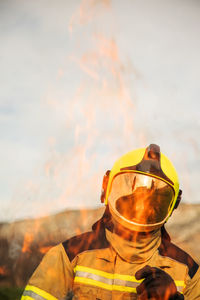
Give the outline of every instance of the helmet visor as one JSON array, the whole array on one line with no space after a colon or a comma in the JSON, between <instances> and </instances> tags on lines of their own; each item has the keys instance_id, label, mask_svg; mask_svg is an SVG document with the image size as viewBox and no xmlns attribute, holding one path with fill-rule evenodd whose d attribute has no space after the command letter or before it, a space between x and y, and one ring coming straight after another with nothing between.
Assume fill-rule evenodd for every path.
<instances>
[{"instance_id":1,"label":"helmet visor","mask_svg":"<svg viewBox=\"0 0 200 300\"><path fill-rule=\"evenodd\" d=\"M129 172L131 173L123 173L119 174L114 178L111 186L111 190L108 198L108 202L114 212L115 213L130 223L133 223L143 225L152 225L161 223L167 218L170 211L170 208L173 202L174 194L173 188L168 184L158 178L139 173Z\"/></svg>"}]
</instances>

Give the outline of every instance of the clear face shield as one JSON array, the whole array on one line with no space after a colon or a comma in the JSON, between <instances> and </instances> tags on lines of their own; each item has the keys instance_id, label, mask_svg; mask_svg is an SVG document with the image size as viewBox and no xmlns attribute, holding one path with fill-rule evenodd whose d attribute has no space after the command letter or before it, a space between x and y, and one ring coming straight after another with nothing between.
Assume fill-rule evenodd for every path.
<instances>
[{"instance_id":1,"label":"clear face shield","mask_svg":"<svg viewBox=\"0 0 200 300\"><path fill-rule=\"evenodd\" d=\"M168 217L170 213L170 209L173 202L174 197L174 193L173 189L170 185L158 178L139 173L127 172L129 173L122 173L117 175L113 180L110 193L108 198L108 202L110 210L113 216L117 217L119 222L129 228L131 229L134 225L142 227L147 230L153 230L156 226L159 227Z\"/></svg>"}]
</instances>

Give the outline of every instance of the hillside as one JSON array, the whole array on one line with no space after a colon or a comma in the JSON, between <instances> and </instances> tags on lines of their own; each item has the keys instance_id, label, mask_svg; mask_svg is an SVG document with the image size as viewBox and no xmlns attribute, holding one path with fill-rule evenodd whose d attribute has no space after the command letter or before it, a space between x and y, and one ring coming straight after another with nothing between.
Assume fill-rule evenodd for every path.
<instances>
[{"instance_id":1,"label":"hillside","mask_svg":"<svg viewBox=\"0 0 200 300\"><path fill-rule=\"evenodd\" d=\"M91 229L92 224L98 219L100 218L105 208L101 207L102 208L91 210L75 210L67 211L54 215L37 219L22 220L17 222L0 224L0 255L1 259L0 266L0 286L13 286L24 287L28 279L46 252L53 246L61 242L74 235ZM194 205L182 204L177 211L174 212L166 227L171 236L172 240L187 251L199 262L200 262L200 231L200 205Z\"/></svg>"}]
</instances>

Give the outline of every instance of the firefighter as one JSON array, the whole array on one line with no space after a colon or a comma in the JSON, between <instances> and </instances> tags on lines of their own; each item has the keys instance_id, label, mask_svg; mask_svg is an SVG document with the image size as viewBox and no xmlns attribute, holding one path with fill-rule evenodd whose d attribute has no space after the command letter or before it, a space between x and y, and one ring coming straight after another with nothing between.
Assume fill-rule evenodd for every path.
<instances>
[{"instance_id":1,"label":"firefighter","mask_svg":"<svg viewBox=\"0 0 200 300\"><path fill-rule=\"evenodd\" d=\"M200 299L200 269L197 263L185 252L172 243L164 225L180 201L181 195L177 173L171 162L160 150L159 146L152 144L146 148L138 149L130 152L121 157L114 165L111 171L107 171L103 180L101 200L105 203L106 207L103 217L93 225L92 231L73 237L49 250L38 267L33 274L23 293L22 300L38 299L42 300L87 299L136 299L140 300L153 299L167 300L178 299L184 299L189 300Z\"/></svg>"}]
</instances>

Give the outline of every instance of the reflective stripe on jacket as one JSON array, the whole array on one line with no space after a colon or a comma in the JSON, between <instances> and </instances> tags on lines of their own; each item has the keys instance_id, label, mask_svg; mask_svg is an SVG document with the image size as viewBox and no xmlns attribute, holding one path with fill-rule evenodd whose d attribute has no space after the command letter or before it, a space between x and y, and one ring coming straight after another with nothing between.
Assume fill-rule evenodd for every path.
<instances>
[{"instance_id":1,"label":"reflective stripe on jacket","mask_svg":"<svg viewBox=\"0 0 200 300\"><path fill-rule=\"evenodd\" d=\"M72 238L63 243L51 249L45 256L39 266L31 277L22 297L22 300L57 300L78 299L82 300L87 299L116 299L137 299L136 288L140 283L135 277L135 273L147 264L151 266L160 268L169 274L174 280L178 290L184 294L186 300L200 299L200 269L190 256L179 248L174 245L168 240L163 238L161 243L160 231L150 240L140 240L136 243L128 242L106 229L106 233L102 228L102 223L95 230ZM137 249L134 247L138 244Z\"/></svg>"}]
</instances>

